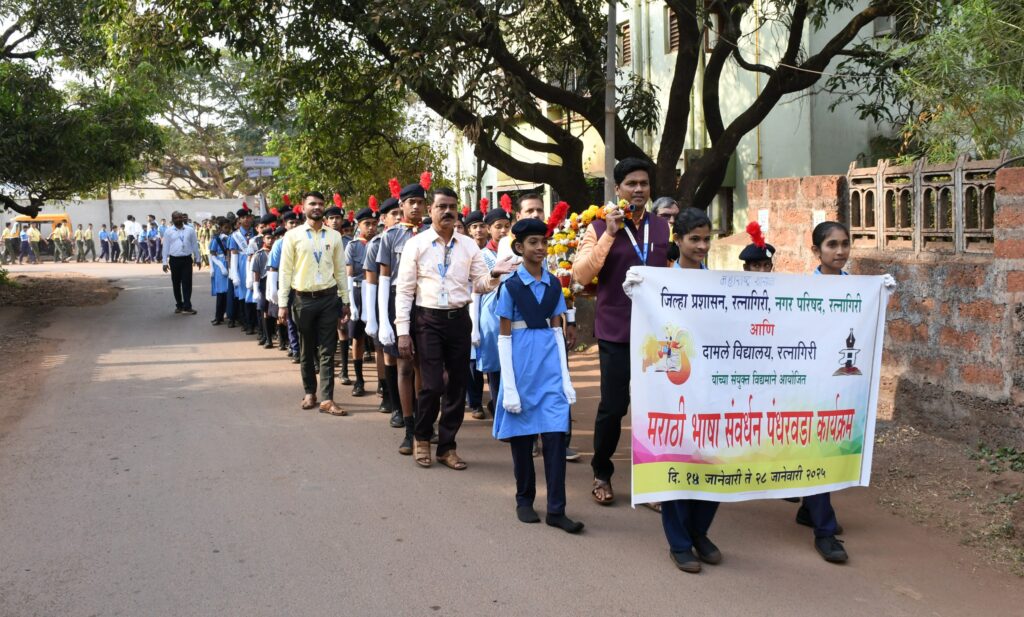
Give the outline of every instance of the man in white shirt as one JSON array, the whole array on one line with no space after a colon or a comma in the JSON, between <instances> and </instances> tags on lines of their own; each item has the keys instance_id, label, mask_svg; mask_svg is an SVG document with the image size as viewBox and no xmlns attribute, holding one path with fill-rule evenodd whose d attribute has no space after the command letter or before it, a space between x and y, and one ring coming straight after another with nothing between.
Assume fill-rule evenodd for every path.
<instances>
[{"instance_id":1,"label":"man in white shirt","mask_svg":"<svg viewBox=\"0 0 1024 617\"><path fill-rule=\"evenodd\" d=\"M162 242L164 247L163 264L163 271L171 273L172 287L176 304L175 313L196 314L191 304L192 286L192 272L193 264L199 262L200 258L199 244L194 229L184 225L185 216L179 212L173 212L172 217L172 225L165 230Z\"/></svg>"},{"instance_id":2,"label":"man in white shirt","mask_svg":"<svg viewBox=\"0 0 1024 617\"><path fill-rule=\"evenodd\" d=\"M431 466L430 443L434 423L440 413L440 397L445 396L445 406L439 423L437 454L438 461L455 470L466 469L466 463L457 455L455 437L463 421L467 373L465 368L469 361L471 341L471 321L469 306L472 291L487 293L498 285L501 275L513 271L510 260L501 261L489 272L476 242L467 236L455 233L458 210L458 200L455 191L445 187L435 191L430 211L432 227L408 239L403 250L397 274L395 325L399 355L407 360L414 357L419 364L422 384L415 414L414 460L422 467Z\"/></svg>"}]
</instances>

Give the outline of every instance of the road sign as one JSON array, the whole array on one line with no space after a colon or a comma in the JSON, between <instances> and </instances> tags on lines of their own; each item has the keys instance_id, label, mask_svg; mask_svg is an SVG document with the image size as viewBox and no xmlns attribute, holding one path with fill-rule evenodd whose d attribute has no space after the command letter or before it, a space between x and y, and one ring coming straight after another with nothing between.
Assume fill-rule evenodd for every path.
<instances>
[{"instance_id":1,"label":"road sign","mask_svg":"<svg viewBox=\"0 0 1024 617\"><path fill-rule=\"evenodd\" d=\"M243 167L248 168L276 168L280 167L280 156L245 156L243 162Z\"/></svg>"},{"instance_id":2,"label":"road sign","mask_svg":"<svg viewBox=\"0 0 1024 617\"><path fill-rule=\"evenodd\" d=\"M247 170L247 174L248 178L252 179L260 177L260 172L261 170L256 168L252 168Z\"/></svg>"},{"instance_id":3,"label":"road sign","mask_svg":"<svg viewBox=\"0 0 1024 617\"><path fill-rule=\"evenodd\" d=\"M266 177L273 176L273 169L271 168L261 168L260 170L261 174L259 175Z\"/></svg>"}]
</instances>

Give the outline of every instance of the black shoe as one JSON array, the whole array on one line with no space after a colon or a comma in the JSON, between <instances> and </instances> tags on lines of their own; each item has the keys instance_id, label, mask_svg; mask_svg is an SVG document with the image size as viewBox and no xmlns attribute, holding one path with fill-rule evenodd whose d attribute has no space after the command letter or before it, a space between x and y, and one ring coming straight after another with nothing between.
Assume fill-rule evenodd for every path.
<instances>
[{"instance_id":1,"label":"black shoe","mask_svg":"<svg viewBox=\"0 0 1024 617\"><path fill-rule=\"evenodd\" d=\"M282 344L283 345L279 345L278 348L281 351L290 351L287 346Z\"/></svg>"},{"instance_id":2,"label":"black shoe","mask_svg":"<svg viewBox=\"0 0 1024 617\"><path fill-rule=\"evenodd\" d=\"M236 320L231 319L229 320L228 321L228 326L229 328L233 328L237 327L237 323Z\"/></svg>"},{"instance_id":3,"label":"black shoe","mask_svg":"<svg viewBox=\"0 0 1024 617\"><path fill-rule=\"evenodd\" d=\"M699 536L692 539L694 550L698 558L703 562L714 565L720 563L722 559L722 554L714 543L706 536Z\"/></svg>"},{"instance_id":4,"label":"black shoe","mask_svg":"<svg viewBox=\"0 0 1024 617\"><path fill-rule=\"evenodd\" d=\"M844 563L848 561L848 555L841 541L832 536L815 538L814 544L817 551L827 562L834 563Z\"/></svg>"},{"instance_id":5,"label":"black shoe","mask_svg":"<svg viewBox=\"0 0 1024 617\"><path fill-rule=\"evenodd\" d=\"M584 524L578 521L574 521L570 519L563 514L559 514L559 515L548 513L545 519L545 523L550 526L559 528L571 534L575 534L580 532L584 529Z\"/></svg>"},{"instance_id":6,"label":"black shoe","mask_svg":"<svg viewBox=\"0 0 1024 617\"><path fill-rule=\"evenodd\" d=\"M398 452L403 455L411 455L413 451L413 444L412 446L413 438L407 434L400 445Z\"/></svg>"},{"instance_id":7,"label":"black shoe","mask_svg":"<svg viewBox=\"0 0 1024 617\"><path fill-rule=\"evenodd\" d=\"M808 527L814 528L815 526L806 507L802 506L798 510L796 516L796 523ZM842 526L837 521L835 535L842 535L844 531Z\"/></svg>"},{"instance_id":8,"label":"black shoe","mask_svg":"<svg viewBox=\"0 0 1024 617\"><path fill-rule=\"evenodd\" d=\"M392 413L390 420L390 426L394 428L405 428L405 423L404 419L400 410L396 409Z\"/></svg>"},{"instance_id":9,"label":"black shoe","mask_svg":"<svg viewBox=\"0 0 1024 617\"><path fill-rule=\"evenodd\" d=\"M540 523L540 517L532 506L517 506L516 511L517 517L520 522L527 523Z\"/></svg>"},{"instance_id":10,"label":"black shoe","mask_svg":"<svg viewBox=\"0 0 1024 617\"><path fill-rule=\"evenodd\" d=\"M675 566L680 570L689 573L699 573L701 570L701 563L692 551L679 552L679 553L670 551L670 557Z\"/></svg>"},{"instance_id":11,"label":"black shoe","mask_svg":"<svg viewBox=\"0 0 1024 617\"><path fill-rule=\"evenodd\" d=\"M291 350L288 350L287 355L287 357L291 358L295 356Z\"/></svg>"},{"instance_id":12,"label":"black shoe","mask_svg":"<svg viewBox=\"0 0 1024 617\"><path fill-rule=\"evenodd\" d=\"M293 356L292 361L293 364L300 364L300 359L298 355L294 355L296 356Z\"/></svg>"},{"instance_id":13,"label":"black shoe","mask_svg":"<svg viewBox=\"0 0 1024 617\"><path fill-rule=\"evenodd\" d=\"M480 420L485 419L486 416L482 408L471 408L471 417Z\"/></svg>"},{"instance_id":14,"label":"black shoe","mask_svg":"<svg viewBox=\"0 0 1024 617\"><path fill-rule=\"evenodd\" d=\"M373 353L369 352L365 352L363 355L363 361L366 362L374 362L375 360Z\"/></svg>"},{"instance_id":15,"label":"black shoe","mask_svg":"<svg viewBox=\"0 0 1024 617\"><path fill-rule=\"evenodd\" d=\"M270 349L274 349L274 344L273 346L272 342L267 342L266 344L265 342L264 348L269 350Z\"/></svg>"},{"instance_id":16,"label":"black shoe","mask_svg":"<svg viewBox=\"0 0 1024 617\"><path fill-rule=\"evenodd\" d=\"M225 322L222 320L212 320L211 323L211 325L216 326L221 325Z\"/></svg>"},{"instance_id":17,"label":"black shoe","mask_svg":"<svg viewBox=\"0 0 1024 617\"><path fill-rule=\"evenodd\" d=\"M179 308L176 308L174 311L175 314L179 314L183 312L183 309Z\"/></svg>"},{"instance_id":18,"label":"black shoe","mask_svg":"<svg viewBox=\"0 0 1024 617\"><path fill-rule=\"evenodd\" d=\"M198 312L193 309L189 308L188 309L184 309L183 308L182 313L189 315L196 315L197 313Z\"/></svg>"},{"instance_id":19,"label":"black shoe","mask_svg":"<svg viewBox=\"0 0 1024 617\"><path fill-rule=\"evenodd\" d=\"M390 405L386 401L382 401L377 409L381 413L391 413L394 411Z\"/></svg>"},{"instance_id":20,"label":"black shoe","mask_svg":"<svg viewBox=\"0 0 1024 617\"><path fill-rule=\"evenodd\" d=\"M352 392L352 396L357 397L361 397L366 395L364 384L361 382L356 382L353 388Z\"/></svg>"},{"instance_id":21,"label":"black shoe","mask_svg":"<svg viewBox=\"0 0 1024 617\"><path fill-rule=\"evenodd\" d=\"M353 385L353 383L349 376L343 374L340 381L341 385L348 386Z\"/></svg>"},{"instance_id":22,"label":"black shoe","mask_svg":"<svg viewBox=\"0 0 1024 617\"><path fill-rule=\"evenodd\" d=\"M256 333L255 329L249 329L245 331L246 336L247 335L255 335Z\"/></svg>"}]
</instances>

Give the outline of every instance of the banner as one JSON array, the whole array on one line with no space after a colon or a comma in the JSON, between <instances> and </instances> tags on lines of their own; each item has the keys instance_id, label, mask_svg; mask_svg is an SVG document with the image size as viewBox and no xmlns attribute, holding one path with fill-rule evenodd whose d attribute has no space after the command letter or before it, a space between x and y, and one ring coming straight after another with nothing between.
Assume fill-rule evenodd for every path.
<instances>
[{"instance_id":1,"label":"banner","mask_svg":"<svg viewBox=\"0 0 1024 617\"><path fill-rule=\"evenodd\" d=\"M879 276L818 276L636 267L644 280L632 290L631 355L632 442L632 504L682 499L725 501L805 496L869 483L888 291Z\"/></svg>"}]
</instances>

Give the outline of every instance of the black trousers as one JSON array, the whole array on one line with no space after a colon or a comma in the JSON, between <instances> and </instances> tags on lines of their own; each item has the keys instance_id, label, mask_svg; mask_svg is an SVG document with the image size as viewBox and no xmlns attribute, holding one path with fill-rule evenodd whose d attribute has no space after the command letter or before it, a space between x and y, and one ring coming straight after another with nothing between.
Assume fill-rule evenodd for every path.
<instances>
[{"instance_id":1,"label":"black trousers","mask_svg":"<svg viewBox=\"0 0 1024 617\"><path fill-rule=\"evenodd\" d=\"M448 312L448 317L416 307L413 310L413 331L415 339L416 356L420 369L422 388L418 396L415 414L415 438L420 441L429 441L433 432L433 424L440 414L437 453L438 457L456 448L456 435L462 424L464 416L467 373L465 369L469 361L471 342L471 318L467 308ZM440 409L442 396L444 396L444 410Z\"/></svg>"},{"instance_id":2,"label":"black trousers","mask_svg":"<svg viewBox=\"0 0 1024 617\"><path fill-rule=\"evenodd\" d=\"M214 317L215 321L223 321L228 304L228 292L224 292L216 294L215 309L215 313Z\"/></svg>"},{"instance_id":3,"label":"black trousers","mask_svg":"<svg viewBox=\"0 0 1024 617\"><path fill-rule=\"evenodd\" d=\"M614 472L614 465L611 459L615 452L620 438L622 418L627 414L630 402L630 379L629 344L599 340L600 390L601 397L597 411L594 434L594 454L592 458L592 466L595 478L606 481L610 480Z\"/></svg>"},{"instance_id":4,"label":"black trousers","mask_svg":"<svg viewBox=\"0 0 1024 617\"><path fill-rule=\"evenodd\" d=\"M172 282L172 287L177 308L187 310L192 310L191 300L192 292L192 274L193 260L192 256L169 256L169 266Z\"/></svg>"},{"instance_id":5,"label":"black trousers","mask_svg":"<svg viewBox=\"0 0 1024 617\"><path fill-rule=\"evenodd\" d=\"M340 300L335 293L313 298L294 294L291 311L299 334L300 369L305 395L316 394L318 384L316 370L317 358L319 365L319 400L324 401L333 400L334 388L334 361L338 338L337 330Z\"/></svg>"},{"instance_id":6,"label":"black trousers","mask_svg":"<svg viewBox=\"0 0 1024 617\"><path fill-rule=\"evenodd\" d=\"M564 514L566 503L565 483L566 467L566 442L564 433L541 433L543 458L547 491L547 513L559 515ZM513 459L513 465L517 488L516 506L532 506L536 495L536 475L532 450L536 435L514 437L509 440Z\"/></svg>"}]
</instances>

